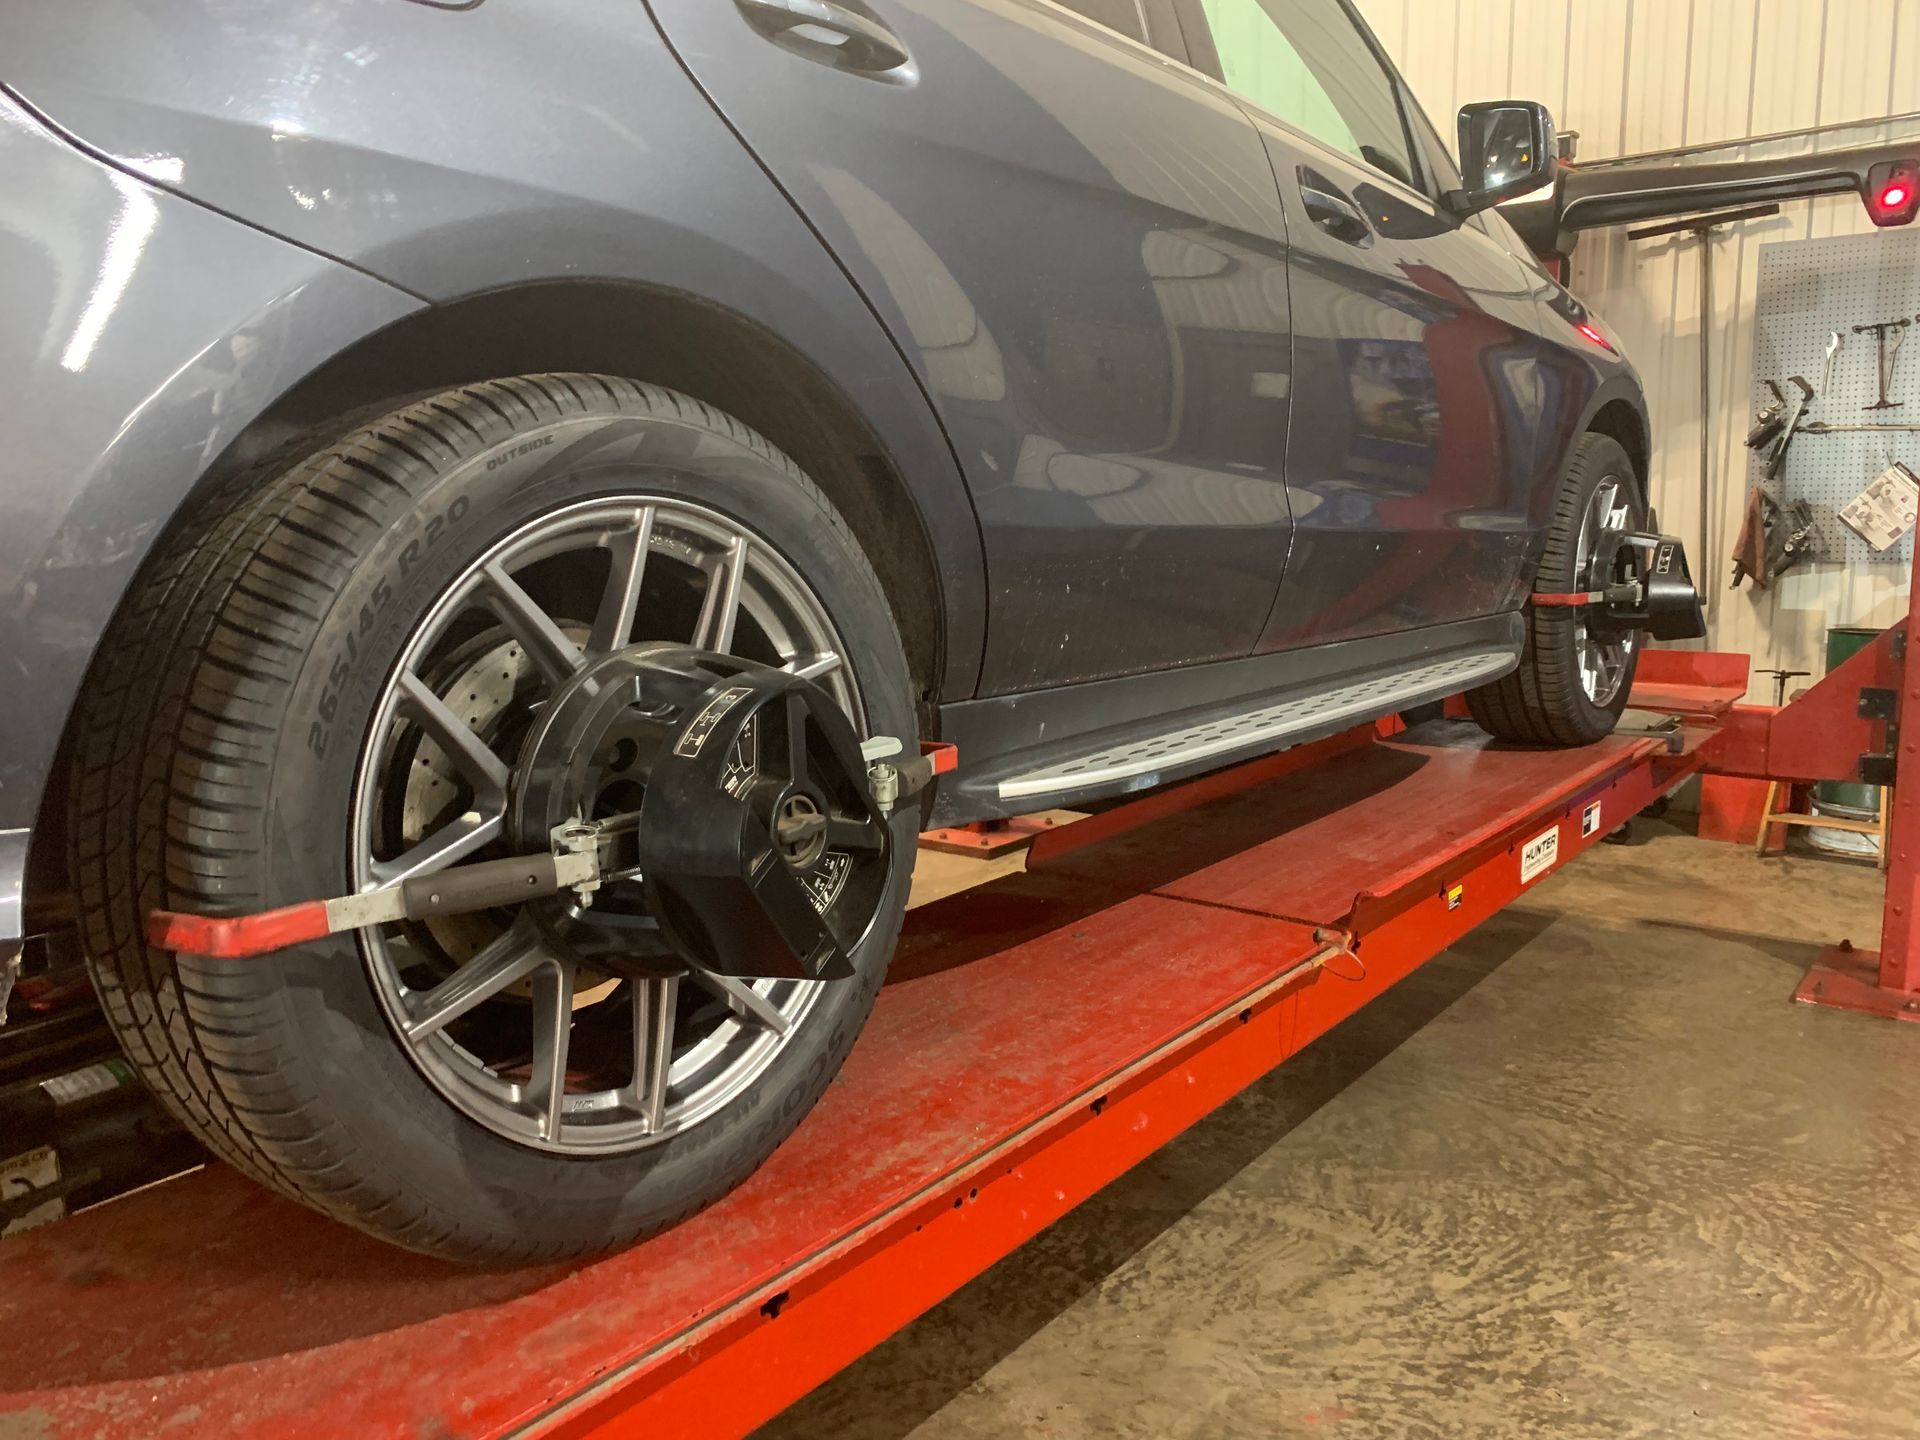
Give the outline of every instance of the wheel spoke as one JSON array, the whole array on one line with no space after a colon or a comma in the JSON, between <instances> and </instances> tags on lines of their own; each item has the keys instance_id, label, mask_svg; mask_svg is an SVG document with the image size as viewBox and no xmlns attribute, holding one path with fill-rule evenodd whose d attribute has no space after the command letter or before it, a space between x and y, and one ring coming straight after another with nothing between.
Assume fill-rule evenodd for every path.
<instances>
[{"instance_id":1,"label":"wheel spoke","mask_svg":"<svg viewBox=\"0 0 1920 1440\"><path fill-rule=\"evenodd\" d=\"M883 846L883 833L880 826L870 820L837 816L829 816L826 834L827 845L829 849L876 851Z\"/></svg>"},{"instance_id":2,"label":"wheel spoke","mask_svg":"<svg viewBox=\"0 0 1920 1440\"><path fill-rule=\"evenodd\" d=\"M606 654L627 644L630 640L644 577L656 512L650 505L638 512L632 529L619 532L610 539L611 569L599 611L586 644L586 652L593 656Z\"/></svg>"},{"instance_id":3,"label":"wheel spoke","mask_svg":"<svg viewBox=\"0 0 1920 1440\"><path fill-rule=\"evenodd\" d=\"M592 664L645 638L680 640L714 653L715 679L738 668L726 655L760 652L791 676L820 684L864 734L859 679L817 595L769 543L708 506L637 489L532 519L506 533L417 619L406 653L437 658L387 675L378 726L360 737L352 882L363 895L423 876L429 889L445 883L437 871L494 855L507 843L520 731ZM566 1155L638 1154L733 1101L802 1030L821 987L780 979L698 972L624 980L625 1000L596 963L577 962L528 915L472 933L472 927L378 925L363 933L369 979L390 1032L432 1087L473 1124L512 1143ZM887 829L860 806L828 803L819 793L823 717L798 702L755 725L755 761L779 770L783 745L824 811L834 852L821 866L828 880L891 844ZM821 914L813 880L778 866L754 891L785 945L819 965L846 950L838 914ZM677 631L652 613L662 585L686 592ZM610 903L601 925L657 923ZM821 822L798 812L800 836ZM657 937L634 937L636 949L657 949Z\"/></svg>"},{"instance_id":4,"label":"wheel spoke","mask_svg":"<svg viewBox=\"0 0 1920 1440\"><path fill-rule=\"evenodd\" d=\"M581 652L546 610L496 561L484 567L485 592L494 610L521 643L529 657L549 682L557 685L573 674L583 663Z\"/></svg>"},{"instance_id":5,"label":"wheel spoke","mask_svg":"<svg viewBox=\"0 0 1920 1440\"><path fill-rule=\"evenodd\" d=\"M397 681L403 710L424 729L485 798L503 800L510 775L509 766L492 751L485 741L415 673L404 670Z\"/></svg>"},{"instance_id":6,"label":"wheel spoke","mask_svg":"<svg viewBox=\"0 0 1920 1440\"><path fill-rule=\"evenodd\" d=\"M552 1142L560 1138L573 1013L575 967L570 963L554 960L535 969L532 978L533 1039L531 1072L526 1093L540 1108L542 1137Z\"/></svg>"},{"instance_id":7,"label":"wheel spoke","mask_svg":"<svg viewBox=\"0 0 1920 1440\"><path fill-rule=\"evenodd\" d=\"M695 967L689 974L693 982L722 1000L738 1015L778 1034L784 1033L791 1023L769 999L744 980Z\"/></svg>"},{"instance_id":8,"label":"wheel spoke","mask_svg":"<svg viewBox=\"0 0 1920 1440\"><path fill-rule=\"evenodd\" d=\"M412 1017L404 1028L410 1040L425 1039L495 995L525 978L546 958L532 934L517 927L501 935L442 983L408 1000L407 1007Z\"/></svg>"},{"instance_id":9,"label":"wheel spoke","mask_svg":"<svg viewBox=\"0 0 1920 1440\"><path fill-rule=\"evenodd\" d=\"M490 843L502 833L504 826L503 807L496 807L489 813L469 811L433 832L417 844L392 860L372 862L369 869L374 882L365 889L378 889L445 868Z\"/></svg>"},{"instance_id":10,"label":"wheel spoke","mask_svg":"<svg viewBox=\"0 0 1920 1440\"><path fill-rule=\"evenodd\" d=\"M725 550L716 560L693 641L694 647L722 653L730 651L733 641L740 597L751 544L745 535L735 535Z\"/></svg>"},{"instance_id":11,"label":"wheel spoke","mask_svg":"<svg viewBox=\"0 0 1920 1440\"><path fill-rule=\"evenodd\" d=\"M633 982L635 1054L634 1098L650 1133L656 1133L663 1127L667 1103L680 976L639 979Z\"/></svg>"},{"instance_id":12,"label":"wheel spoke","mask_svg":"<svg viewBox=\"0 0 1920 1440\"><path fill-rule=\"evenodd\" d=\"M838 670L843 662L837 653L827 651L802 660L797 658L782 668L804 679L815 679Z\"/></svg>"}]
</instances>

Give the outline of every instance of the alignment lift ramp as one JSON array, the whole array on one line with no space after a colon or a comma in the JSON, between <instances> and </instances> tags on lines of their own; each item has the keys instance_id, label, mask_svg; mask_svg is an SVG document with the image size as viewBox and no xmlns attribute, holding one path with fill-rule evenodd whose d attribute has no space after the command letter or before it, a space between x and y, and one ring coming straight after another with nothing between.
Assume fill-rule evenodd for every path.
<instances>
[{"instance_id":1,"label":"alignment lift ramp","mask_svg":"<svg viewBox=\"0 0 1920 1440\"><path fill-rule=\"evenodd\" d=\"M1036 838L1027 871L915 910L871 1023L824 1101L764 1167L730 1197L663 1236L585 1266L509 1272L468 1271L394 1251L213 1165L9 1241L0 1250L0 1437L309 1436L742 1436L861 1355L1700 770L1787 780L1915 778L1895 791L1884 956L1837 948L1809 973L1798 998L1920 1018L1920 965L1907 926L1920 892L1920 769L1898 717L1920 703L1920 667L1905 666L1908 620L1785 709L1735 705L1747 688L1747 657L1649 650L1621 732L1579 751L1500 747L1463 719L1368 727L1152 794Z\"/></svg>"}]
</instances>

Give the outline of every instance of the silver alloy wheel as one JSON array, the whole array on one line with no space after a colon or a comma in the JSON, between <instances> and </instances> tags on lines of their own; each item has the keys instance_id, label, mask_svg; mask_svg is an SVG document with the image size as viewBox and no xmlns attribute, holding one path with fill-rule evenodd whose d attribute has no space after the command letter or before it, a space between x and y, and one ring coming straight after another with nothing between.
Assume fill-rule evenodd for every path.
<instances>
[{"instance_id":1,"label":"silver alloy wheel","mask_svg":"<svg viewBox=\"0 0 1920 1440\"><path fill-rule=\"evenodd\" d=\"M1617 698L1624 683L1639 634L1633 630L1611 635L1597 635L1590 629L1585 608L1575 609L1575 653L1585 694L1596 707L1606 708ZM1612 578L1593 574L1596 547L1603 531L1626 529L1632 525L1631 498L1620 478L1608 476L1596 487L1583 514L1575 552L1574 585L1575 590L1603 590Z\"/></svg>"},{"instance_id":2,"label":"silver alloy wheel","mask_svg":"<svg viewBox=\"0 0 1920 1440\"><path fill-rule=\"evenodd\" d=\"M350 841L353 883L363 892L433 871L483 852L503 836L516 743L531 711L589 659L632 644L665 641L748 656L817 680L865 734L864 712L838 636L820 600L770 543L729 517L683 500L636 495L582 503L528 524L492 547L448 588L416 628L386 687L361 754ZM605 1155L652 1145L709 1117L753 1083L803 1023L823 987L816 981L739 979L690 968L648 979L602 976L552 952L525 915L501 915L360 931L363 958L386 1017L414 1065L459 1110L504 1138L545 1151Z\"/></svg>"}]
</instances>

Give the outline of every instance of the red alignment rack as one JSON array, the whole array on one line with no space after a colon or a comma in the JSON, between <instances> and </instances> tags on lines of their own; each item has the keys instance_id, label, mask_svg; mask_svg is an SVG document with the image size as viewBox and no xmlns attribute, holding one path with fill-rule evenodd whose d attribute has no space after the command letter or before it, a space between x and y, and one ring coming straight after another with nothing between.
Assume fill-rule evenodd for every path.
<instances>
[{"instance_id":1,"label":"red alignment rack","mask_svg":"<svg viewBox=\"0 0 1920 1440\"><path fill-rule=\"evenodd\" d=\"M719 1436L743 1434L843 1367L1430 958L1696 770L1715 730L1692 703L1670 735L1622 735L1574 752L1499 747L1465 722L1439 721L1387 738L1370 727L1149 796L1036 839L1029 871L915 911L872 1021L825 1100L767 1165L731 1197L667 1234L596 1263L509 1273L472 1272L401 1254L213 1166L9 1242L0 1251L0 1425L50 1439L190 1433L254 1436Z\"/></svg>"}]
</instances>

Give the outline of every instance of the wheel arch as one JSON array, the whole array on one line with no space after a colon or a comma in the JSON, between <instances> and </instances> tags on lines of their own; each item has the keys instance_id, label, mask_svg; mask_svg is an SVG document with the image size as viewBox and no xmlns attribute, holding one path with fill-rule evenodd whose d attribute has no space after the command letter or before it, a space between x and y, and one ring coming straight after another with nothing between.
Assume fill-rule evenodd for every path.
<instances>
[{"instance_id":1,"label":"wheel arch","mask_svg":"<svg viewBox=\"0 0 1920 1440\"><path fill-rule=\"evenodd\" d=\"M889 599L905 648L926 733L933 733L935 706L948 686L949 608L959 600L940 579L955 563L942 564L924 505L847 390L775 334L730 309L679 291L627 282L574 280L501 287L417 310L345 346L278 395L241 428L178 504L168 528L190 522L202 499L236 473L296 438L334 436L422 394L485 379L558 370L604 373L675 389L713 405L751 426L790 456L834 502L868 555ZM51 895L64 888L70 746L64 733L39 798L24 881L27 895ZM956 655L957 669L968 679L977 672L978 656ZM960 539L977 547L977 530Z\"/></svg>"},{"instance_id":2,"label":"wheel arch","mask_svg":"<svg viewBox=\"0 0 1920 1440\"><path fill-rule=\"evenodd\" d=\"M1616 393L1607 399L1604 392L1601 400L1583 428L1586 432L1604 435L1615 440L1626 451L1641 489L1642 502L1650 499L1650 437L1648 420L1641 404L1626 394Z\"/></svg>"},{"instance_id":3,"label":"wheel arch","mask_svg":"<svg viewBox=\"0 0 1920 1440\"><path fill-rule=\"evenodd\" d=\"M682 292L627 282L575 280L535 283L481 292L416 312L345 349L294 385L252 423L201 481L203 491L291 436L341 427L422 394L476 381L552 371L602 373L670 388L715 406L752 427L792 458L835 503L868 555L892 604L916 683L936 699L944 685L948 625L934 534L914 489L847 390L773 333L731 310Z\"/></svg>"}]
</instances>

